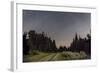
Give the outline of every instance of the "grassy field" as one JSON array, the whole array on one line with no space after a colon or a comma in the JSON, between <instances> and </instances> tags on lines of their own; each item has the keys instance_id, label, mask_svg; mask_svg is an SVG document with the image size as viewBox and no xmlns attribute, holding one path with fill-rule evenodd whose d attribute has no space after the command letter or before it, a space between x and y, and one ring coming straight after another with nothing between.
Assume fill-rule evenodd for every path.
<instances>
[{"instance_id":1,"label":"grassy field","mask_svg":"<svg viewBox=\"0 0 100 73\"><path fill-rule=\"evenodd\" d=\"M64 52L50 53L40 52L36 52L36 54L26 55L23 56L23 62L36 62L49 61L55 61L68 60L79 60L83 59L81 60L85 59L89 59L90 58L87 54L86 56L86 53L82 51L80 52L74 52L66 51L68 52Z\"/></svg>"}]
</instances>

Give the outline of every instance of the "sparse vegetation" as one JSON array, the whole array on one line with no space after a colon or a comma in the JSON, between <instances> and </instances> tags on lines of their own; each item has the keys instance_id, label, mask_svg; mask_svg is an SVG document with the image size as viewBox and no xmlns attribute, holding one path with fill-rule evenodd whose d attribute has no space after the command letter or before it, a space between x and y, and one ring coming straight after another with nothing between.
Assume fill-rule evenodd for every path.
<instances>
[{"instance_id":1,"label":"sparse vegetation","mask_svg":"<svg viewBox=\"0 0 100 73\"><path fill-rule=\"evenodd\" d=\"M81 53L76 52L72 52L68 51L66 52L52 53L47 53L39 52L39 54L35 55L28 55L24 56L24 62L35 62L48 61L56 61L69 60L76 60L87 59L87 56L85 52L79 52Z\"/></svg>"}]
</instances>

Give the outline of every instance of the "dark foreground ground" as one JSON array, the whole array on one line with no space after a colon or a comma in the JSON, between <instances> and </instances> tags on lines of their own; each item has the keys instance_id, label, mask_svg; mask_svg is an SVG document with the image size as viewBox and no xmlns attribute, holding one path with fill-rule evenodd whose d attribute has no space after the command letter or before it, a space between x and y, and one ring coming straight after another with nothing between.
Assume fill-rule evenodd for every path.
<instances>
[{"instance_id":1,"label":"dark foreground ground","mask_svg":"<svg viewBox=\"0 0 100 73\"><path fill-rule=\"evenodd\" d=\"M39 52L33 52L33 54L28 55L24 55L23 58L23 62L36 62L49 61L55 61L68 60L79 60L90 59L90 55L89 57L85 52L81 51L82 52L76 52L66 51L68 52L63 52L53 53Z\"/></svg>"}]
</instances>

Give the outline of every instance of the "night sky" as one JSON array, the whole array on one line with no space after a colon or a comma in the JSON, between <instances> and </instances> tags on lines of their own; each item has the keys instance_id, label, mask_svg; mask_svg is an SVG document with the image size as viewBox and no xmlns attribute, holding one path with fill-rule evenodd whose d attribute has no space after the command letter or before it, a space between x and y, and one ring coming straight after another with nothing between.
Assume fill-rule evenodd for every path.
<instances>
[{"instance_id":1,"label":"night sky","mask_svg":"<svg viewBox=\"0 0 100 73\"><path fill-rule=\"evenodd\" d=\"M45 11L41 11L27 10L23 10L23 33L26 32L31 31L29 30L34 30L38 33L44 32L48 35L47 36L51 37L52 41L54 39L56 42L57 47L61 46L59 45L63 46L67 46L66 47L70 46L70 42L71 43L73 38L74 38L76 32L81 37L83 38L86 37L87 34L90 33L91 27L90 29L91 21L91 14L89 13L83 13L67 12L61 12Z\"/></svg>"}]
</instances>

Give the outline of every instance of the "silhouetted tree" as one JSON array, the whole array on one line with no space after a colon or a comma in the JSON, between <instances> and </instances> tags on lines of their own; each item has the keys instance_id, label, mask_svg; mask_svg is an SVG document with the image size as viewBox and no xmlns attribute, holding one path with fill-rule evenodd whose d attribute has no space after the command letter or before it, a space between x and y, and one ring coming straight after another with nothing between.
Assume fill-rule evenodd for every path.
<instances>
[{"instance_id":1,"label":"silhouetted tree","mask_svg":"<svg viewBox=\"0 0 100 73\"><path fill-rule=\"evenodd\" d=\"M23 54L29 54L30 53L31 54L34 50L38 51L47 52L56 52L71 51L78 52L83 51L89 55L91 55L91 35L89 34L87 34L87 37L83 38L81 38L81 37L76 34L78 33L76 33L74 38L73 39L72 43L71 43L70 47L66 48L66 46L61 46L58 48L57 49L55 40L51 40L51 39L52 38L48 37L47 36L44 32L40 33L35 32L37 31L32 30L27 33L24 33L23 36Z\"/></svg>"},{"instance_id":2,"label":"silhouetted tree","mask_svg":"<svg viewBox=\"0 0 100 73\"><path fill-rule=\"evenodd\" d=\"M29 53L29 47L27 41L28 41L26 37L27 37L27 33L24 33L23 36L23 53L24 55Z\"/></svg>"},{"instance_id":3,"label":"silhouetted tree","mask_svg":"<svg viewBox=\"0 0 100 73\"><path fill-rule=\"evenodd\" d=\"M76 34L75 33L75 38L73 38L73 40L69 48L70 48L70 51L74 51L78 52L83 51L89 55L91 55L91 35L89 34L87 34L87 37L83 38L80 37L80 35L78 39L78 35Z\"/></svg>"},{"instance_id":4,"label":"silhouetted tree","mask_svg":"<svg viewBox=\"0 0 100 73\"><path fill-rule=\"evenodd\" d=\"M36 42L36 37L35 32L36 31L32 30L31 31L30 30L28 34L29 36L28 44L29 46L30 51L29 49L30 55L34 49L35 51L36 49L36 45L34 44L36 44L35 40Z\"/></svg>"},{"instance_id":5,"label":"silhouetted tree","mask_svg":"<svg viewBox=\"0 0 100 73\"><path fill-rule=\"evenodd\" d=\"M54 52L55 52L57 48L56 49L56 44L54 39L52 42L51 38L46 36L44 32L40 33L37 33L33 30L32 30L28 32L28 36L29 38L27 42L28 42L29 48L30 53L32 53L33 50L43 51L46 52L51 52L49 51Z\"/></svg>"},{"instance_id":6,"label":"silhouetted tree","mask_svg":"<svg viewBox=\"0 0 100 73\"><path fill-rule=\"evenodd\" d=\"M68 51L68 47L67 49L66 46L60 46L58 50L59 52Z\"/></svg>"}]
</instances>

